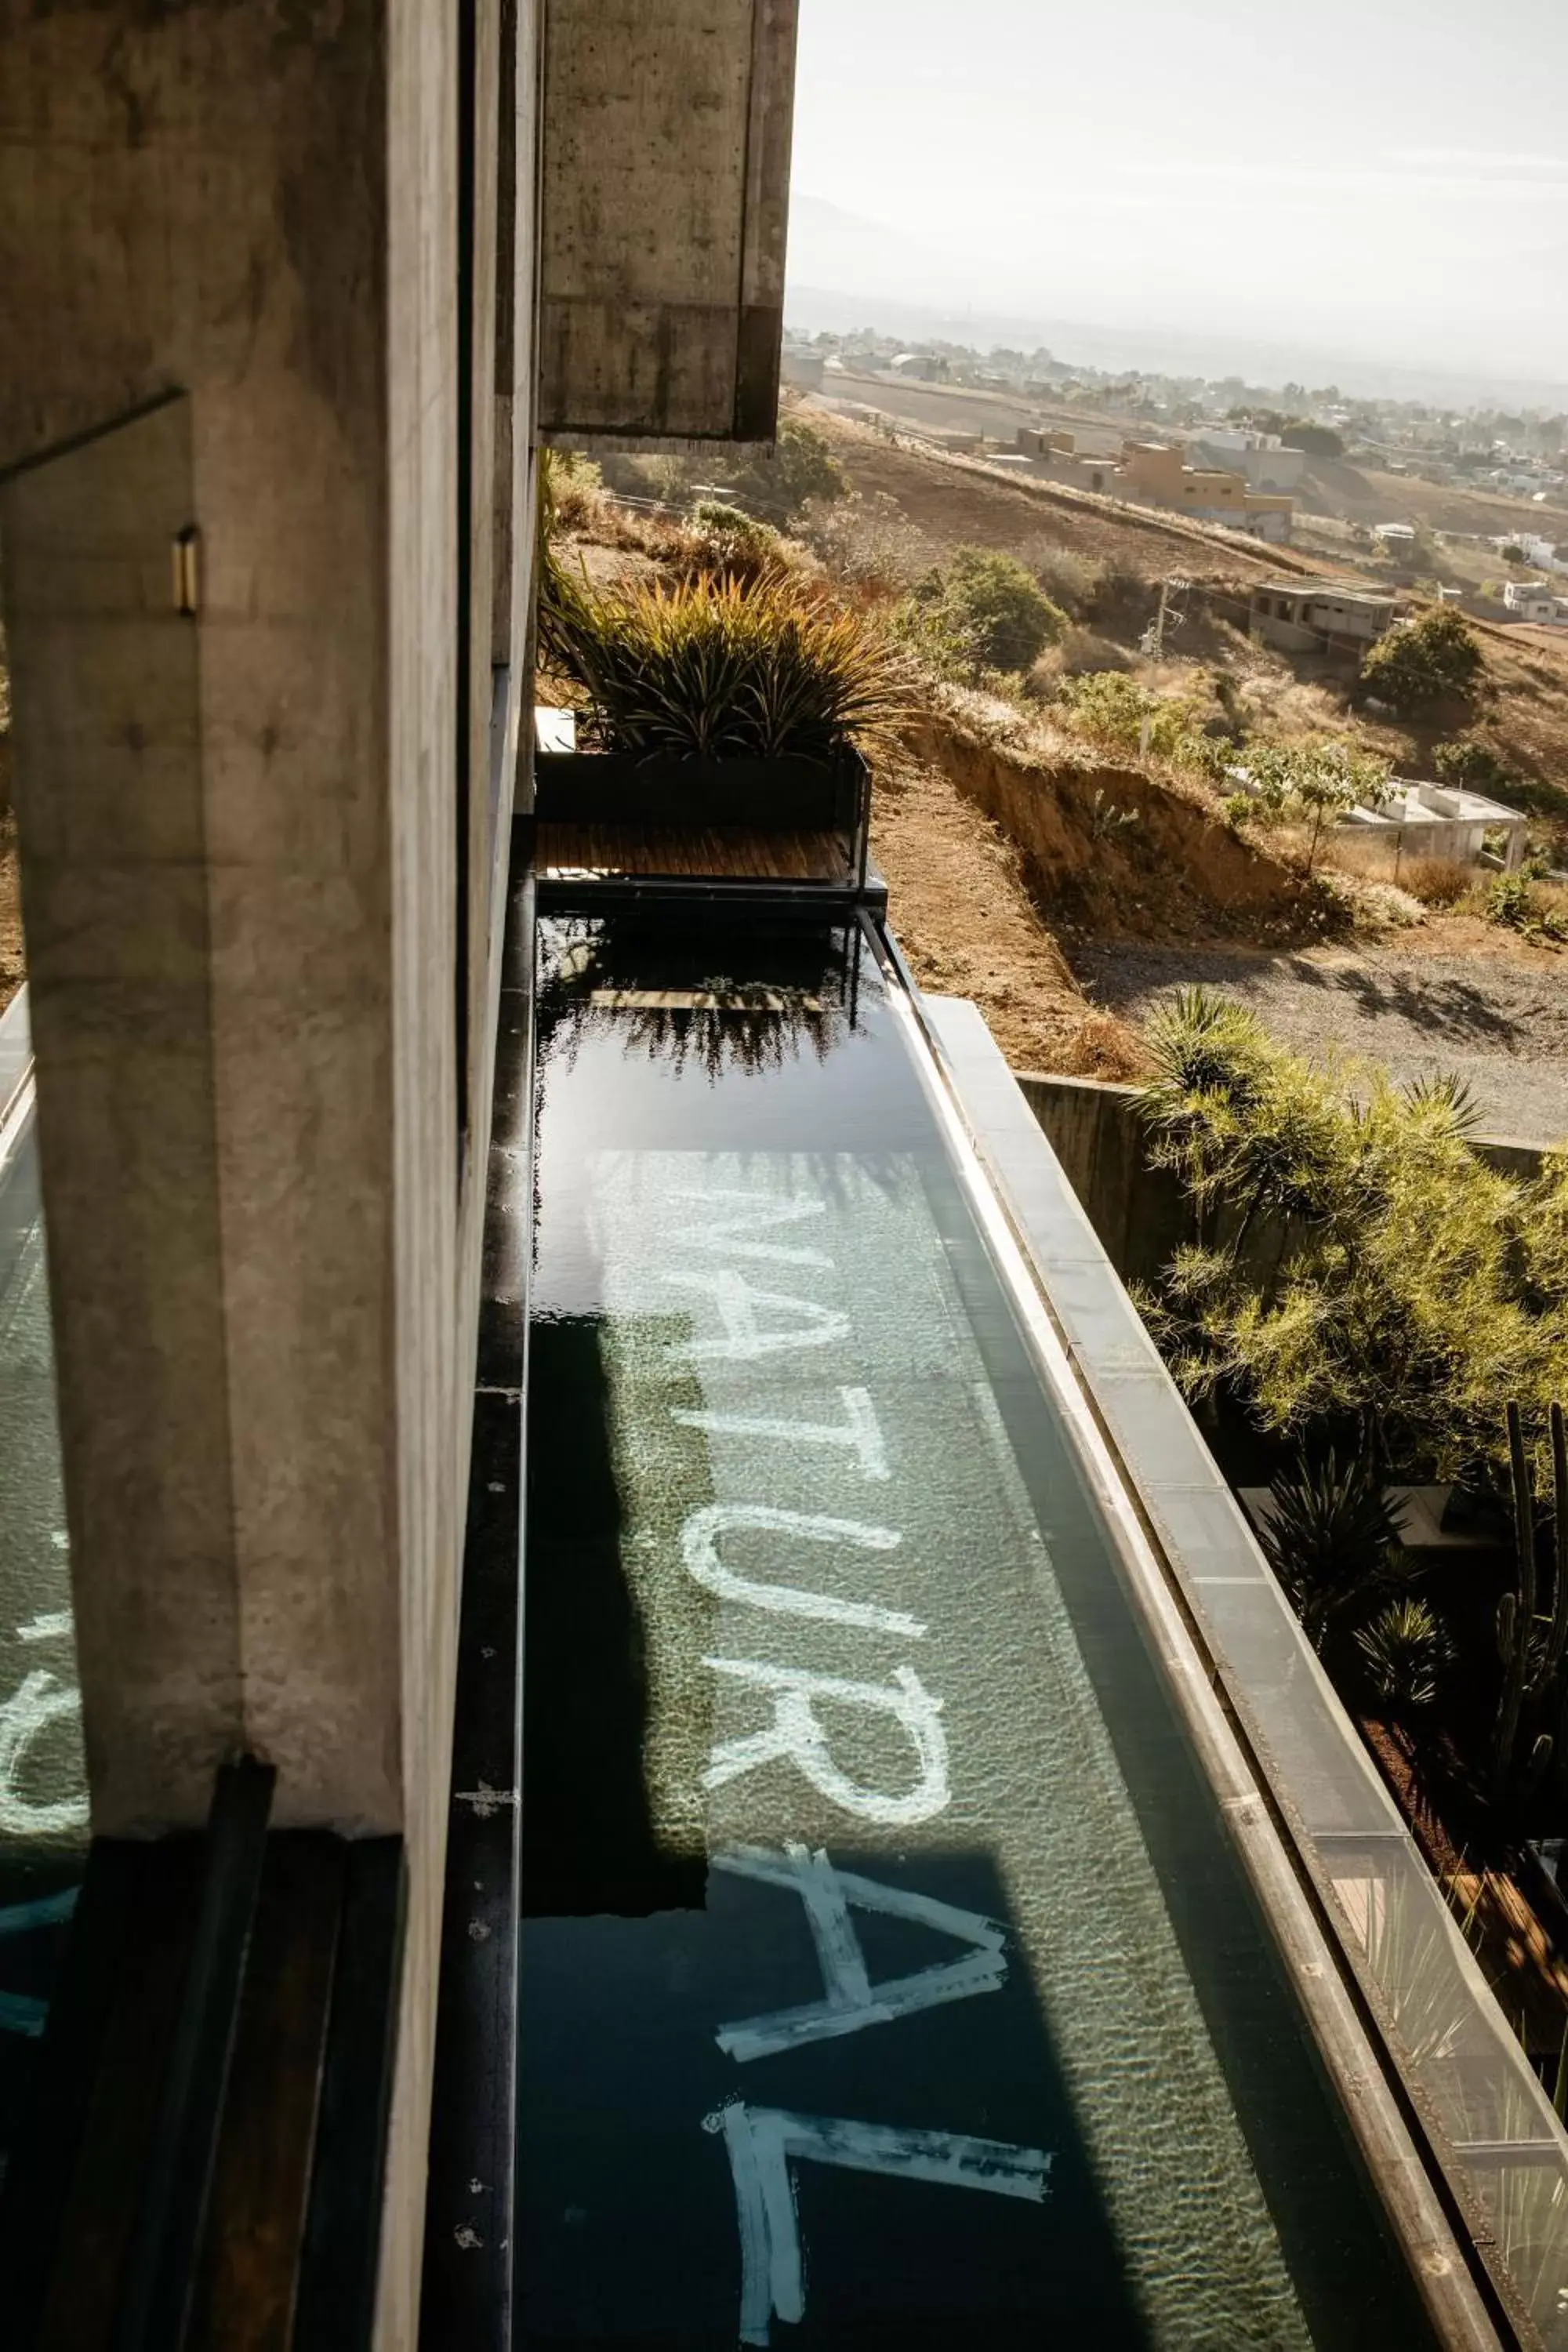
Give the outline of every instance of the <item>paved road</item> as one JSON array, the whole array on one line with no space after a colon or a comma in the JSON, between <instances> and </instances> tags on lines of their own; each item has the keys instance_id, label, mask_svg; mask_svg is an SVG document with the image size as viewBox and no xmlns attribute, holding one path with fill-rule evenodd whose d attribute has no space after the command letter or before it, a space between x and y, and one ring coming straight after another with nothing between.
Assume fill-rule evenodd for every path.
<instances>
[{"instance_id":1,"label":"paved road","mask_svg":"<svg viewBox=\"0 0 1568 2352\"><path fill-rule=\"evenodd\" d=\"M1453 1070L1468 1082L1493 1134L1549 1145L1568 1138L1568 955L1526 963L1493 957L1422 957L1394 946L1271 956L1206 950L1125 946L1079 950L1074 960L1079 976L1100 1003L1131 1019L1142 1019L1173 988L1199 982L1231 993L1252 1007L1280 1043L1310 1055L1334 1049L1384 1064L1397 1078Z\"/></svg>"}]
</instances>

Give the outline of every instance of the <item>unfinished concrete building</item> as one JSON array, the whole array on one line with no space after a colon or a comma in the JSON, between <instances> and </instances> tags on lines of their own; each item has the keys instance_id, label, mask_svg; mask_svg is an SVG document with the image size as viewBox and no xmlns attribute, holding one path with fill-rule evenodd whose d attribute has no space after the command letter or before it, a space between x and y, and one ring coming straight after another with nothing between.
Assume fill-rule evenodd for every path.
<instances>
[{"instance_id":1,"label":"unfinished concrete building","mask_svg":"<svg viewBox=\"0 0 1568 2352\"><path fill-rule=\"evenodd\" d=\"M1256 583L1250 593L1249 632L1258 640L1284 650L1358 663L1369 646L1392 627L1398 613L1398 600L1391 593L1352 583L1299 576Z\"/></svg>"}]
</instances>

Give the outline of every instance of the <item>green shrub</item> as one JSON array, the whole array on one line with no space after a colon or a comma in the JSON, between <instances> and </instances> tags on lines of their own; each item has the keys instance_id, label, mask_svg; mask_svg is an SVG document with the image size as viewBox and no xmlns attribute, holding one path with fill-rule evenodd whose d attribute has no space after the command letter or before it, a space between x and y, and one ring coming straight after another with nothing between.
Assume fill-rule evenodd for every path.
<instances>
[{"instance_id":1,"label":"green shrub","mask_svg":"<svg viewBox=\"0 0 1568 2352\"><path fill-rule=\"evenodd\" d=\"M1236 830L1242 830L1254 823L1258 814L1258 806L1250 795L1244 791L1229 793L1221 803L1221 814L1226 824Z\"/></svg>"},{"instance_id":2,"label":"green shrub","mask_svg":"<svg viewBox=\"0 0 1568 2352\"><path fill-rule=\"evenodd\" d=\"M1175 1172L1197 1213L1199 1243L1175 1253L1146 1296L1150 1325L1184 1389L1195 1398L1223 1389L1268 1431L1299 1435L1322 1424L1357 1427L1363 1449L1398 1460L1407 1479L1502 1473L1497 1400L1518 1396L1538 1451L1568 1357L1568 1153L1553 1156L1532 1182L1491 1169L1465 1144L1473 1112L1453 1085L1399 1088L1376 1071L1328 1075L1277 1046L1245 1007L1194 989L1150 1026L1156 1076L1142 1097L1152 1163ZM1263 1221L1269 1245L1247 1247Z\"/></svg>"},{"instance_id":3,"label":"green shrub","mask_svg":"<svg viewBox=\"0 0 1568 2352\"><path fill-rule=\"evenodd\" d=\"M922 627L931 644L952 665L976 673L983 671L1019 672L1027 671L1047 643L1058 642L1069 625L1067 614L1044 593L1032 575L1015 557L997 551L961 546L945 567L931 572L914 590L911 601L921 616L910 625L917 638Z\"/></svg>"},{"instance_id":4,"label":"green shrub","mask_svg":"<svg viewBox=\"0 0 1568 2352\"><path fill-rule=\"evenodd\" d=\"M772 547L777 544L777 535L772 528L742 509L717 499L701 499L692 507L690 519L693 529L699 532L755 547Z\"/></svg>"},{"instance_id":5,"label":"green shrub","mask_svg":"<svg viewBox=\"0 0 1568 2352\"><path fill-rule=\"evenodd\" d=\"M737 504L752 515L781 528L788 527L810 500L832 501L845 496L847 485L827 438L820 430L797 418L786 418L781 425L774 445L742 447L724 463L725 478Z\"/></svg>"},{"instance_id":6,"label":"green shrub","mask_svg":"<svg viewBox=\"0 0 1568 2352\"><path fill-rule=\"evenodd\" d=\"M1157 696L1123 673L1101 670L1061 680L1057 699L1080 731L1108 747L1127 751L1138 751L1145 719L1149 725L1149 749L1159 756L1171 756L1184 740L1192 734L1197 713L1194 703L1181 698Z\"/></svg>"},{"instance_id":7,"label":"green shrub","mask_svg":"<svg viewBox=\"0 0 1568 2352\"><path fill-rule=\"evenodd\" d=\"M781 562L780 535L769 525L717 499L699 500L691 511L690 522L699 569L737 578L754 578Z\"/></svg>"},{"instance_id":8,"label":"green shrub","mask_svg":"<svg viewBox=\"0 0 1568 2352\"><path fill-rule=\"evenodd\" d=\"M824 592L775 571L750 580L710 576L675 585L637 585L598 594L555 566L541 585L541 635L547 656L584 690L586 734L605 748L637 758L827 758L852 743L874 744L890 733L908 708L908 672L887 639L861 615L837 605Z\"/></svg>"},{"instance_id":9,"label":"green shrub","mask_svg":"<svg viewBox=\"0 0 1568 2352\"><path fill-rule=\"evenodd\" d=\"M1488 892L1485 907L1486 919L1500 927L1514 930L1526 937L1560 942L1568 941L1568 918L1542 899L1536 876L1523 870L1496 877Z\"/></svg>"},{"instance_id":10,"label":"green shrub","mask_svg":"<svg viewBox=\"0 0 1568 2352\"><path fill-rule=\"evenodd\" d=\"M1237 745L1228 736L1187 731L1177 738L1169 755L1180 765L1221 787L1227 783L1232 768L1237 765L1241 755Z\"/></svg>"},{"instance_id":11,"label":"green shrub","mask_svg":"<svg viewBox=\"0 0 1568 2352\"><path fill-rule=\"evenodd\" d=\"M1487 794L1503 794L1512 788L1513 780L1501 761L1489 748L1472 737L1460 737L1436 746L1432 761L1439 780Z\"/></svg>"},{"instance_id":12,"label":"green shrub","mask_svg":"<svg viewBox=\"0 0 1568 2352\"><path fill-rule=\"evenodd\" d=\"M1418 715L1446 703L1474 700L1484 686L1486 667L1482 646L1463 614L1450 604L1430 608L1417 619L1395 626L1375 643L1363 659L1360 676L1363 690L1403 715Z\"/></svg>"}]
</instances>

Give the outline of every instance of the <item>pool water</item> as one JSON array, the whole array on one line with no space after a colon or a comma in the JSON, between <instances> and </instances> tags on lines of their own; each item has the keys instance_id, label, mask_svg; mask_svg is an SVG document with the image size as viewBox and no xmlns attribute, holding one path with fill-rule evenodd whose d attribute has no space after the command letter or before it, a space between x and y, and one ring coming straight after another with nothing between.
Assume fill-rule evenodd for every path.
<instances>
[{"instance_id":1,"label":"pool water","mask_svg":"<svg viewBox=\"0 0 1568 2352\"><path fill-rule=\"evenodd\" d=\"M537 1224L529 1403L519 2252L521 2342L535 2347L1203 2347L1415 2346L1428 2340L1199 1769L1189 1752L1060 1417L983 1238L907 1008L868 933L852 924L650 920L634 915L552 919L541 927Z\"/></svg>"}]
</instances>

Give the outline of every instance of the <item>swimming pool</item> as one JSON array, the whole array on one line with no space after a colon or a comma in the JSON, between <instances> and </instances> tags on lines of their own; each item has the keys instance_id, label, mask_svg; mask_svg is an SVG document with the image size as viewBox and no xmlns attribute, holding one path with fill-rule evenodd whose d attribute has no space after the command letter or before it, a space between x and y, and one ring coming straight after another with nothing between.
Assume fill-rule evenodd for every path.
<instances>
[{"instance_id":1,"label":"swimming pool","mask_svg":"<svg viewBox=\"0 0 1568 2352\"><path fill-rule=\"evenodd\" d=\"M541 927L536 1265L529 1390L518 2252L522 2342L531 2346L884 2345L1388 2346L1430 2340L1144 1632L1060 1408L993 1255L898 982L858 925L626 914L555 917Z\"/></svg>"}]
</instances>

